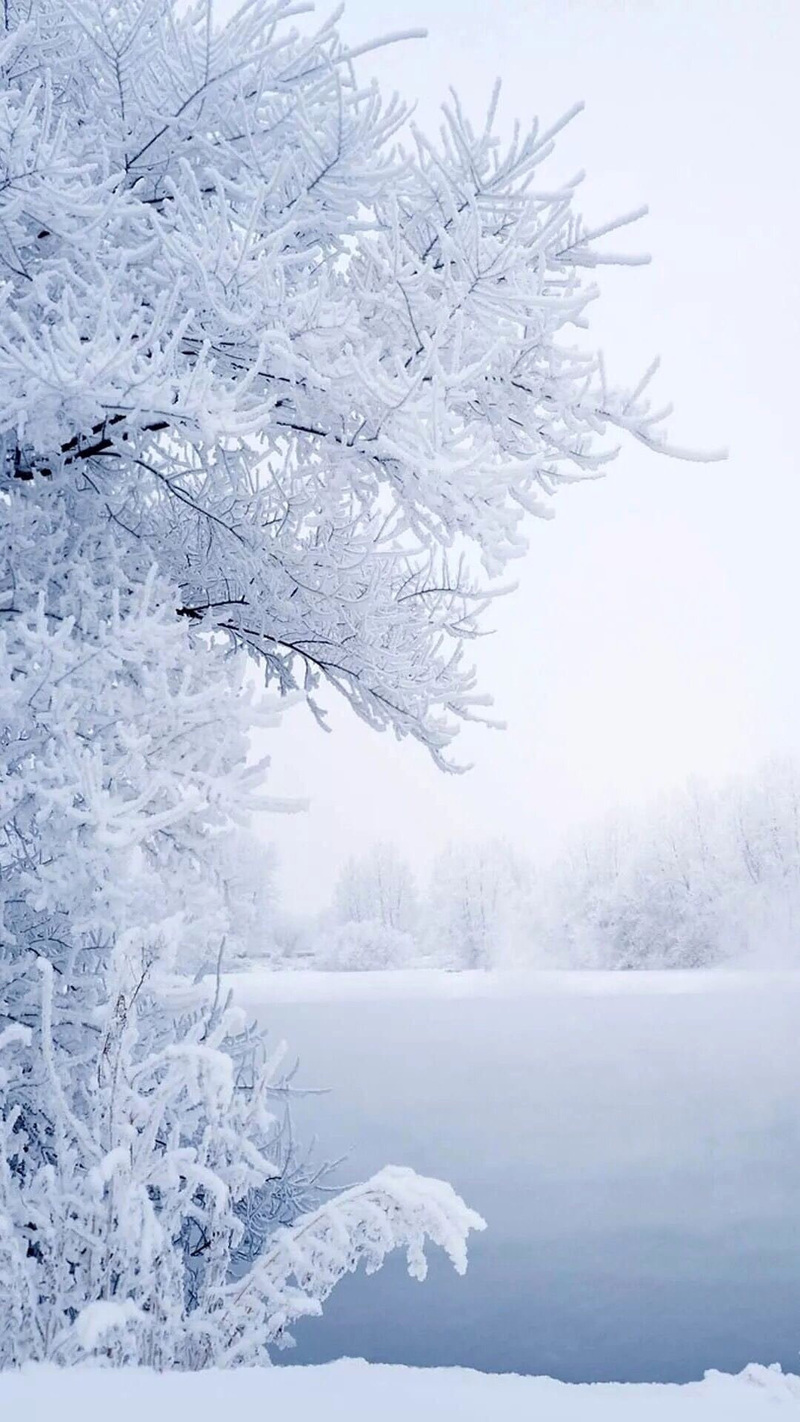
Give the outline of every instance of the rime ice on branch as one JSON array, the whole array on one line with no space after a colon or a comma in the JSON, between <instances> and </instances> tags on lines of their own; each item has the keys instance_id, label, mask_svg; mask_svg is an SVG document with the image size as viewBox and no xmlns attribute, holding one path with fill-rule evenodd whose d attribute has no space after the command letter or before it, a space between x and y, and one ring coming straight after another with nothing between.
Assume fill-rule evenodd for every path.
<instances>
[{"instance_id":1,"label":"rime ice on branch","mask_svg":"<svg viewBox=\"0 0 800 1422\"><path fill-rule=\"evenodd\" d=\"M426 1239L444 1247L461 1269L467 1232L481 1223L449 1187L401 1172L385 1174L308 1215L314 1185L284 1129L281 1055L229 1002L184 975L235 942L240 917L231 901L226 845L255 808L286 808L260 792L266 766L247 764L248 734L254 726L277 723L277 706L254 699L244 677L244 659L174 615L173 589L119 546L115 524L73 490L25 480L5 500L0 542L4 614L0 620L0 1299L0 1367L35 1359L66 1363L86 1359L191 1368L267 1362L267 1345L289 1341L292 1321L319 1308L338 1279L362 1261L374 1268L391 1248L404 1247L417 1274Z\"/></svg>"},{"instance_id":2,"label":"rime ice on branch","mask_svg":"<svg viewBox=\"0 0 800 1422\"><path fill-rule=\"evenodd\" d=\"M183 616L229 632L282 688L333 683L369 723L420 738L441 762L461 719L482 705L463 647L477 632L490 583L525 546L524 513L546 515L559 483L595 475L612 456L619 431L666 450L661 415L645 399L648 377L632 392L608 387L599 358L574 344L596 291L583 274L609 257L600 240L626 221L588 229L574 211L574 184L554 189L543 168L561 124L497 137L495 95L485 125L475 131L453 99L436 143L406 124L406 110L358 78L352 52L331 22L297 31L294 3L248 3L221 29L208 2L179 14L171 0L130 0L113 7L94 0L7 2L8 32L0 50L0 261L0 417L8 478L51 478L96 504L176 587Z\"/></svg>"}]
</instances>

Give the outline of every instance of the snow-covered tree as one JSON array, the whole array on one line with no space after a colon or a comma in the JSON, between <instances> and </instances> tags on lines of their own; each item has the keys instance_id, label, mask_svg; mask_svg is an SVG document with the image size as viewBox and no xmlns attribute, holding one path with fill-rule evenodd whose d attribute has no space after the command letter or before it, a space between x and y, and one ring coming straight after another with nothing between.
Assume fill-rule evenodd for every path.
<instances>
[{"instance_id":1,"label":"snow-covered tree","mask_svg":"<svg viewBox=\"0 0 800 1422\"><path fill-rule=\"evenodd\" d=\"M232 934L231 941L225 944L225 960L269 958L275 954L278 911L276 879L277 869L277 854L273 845L263 843L251 829L240 829L223 835L213 849L217 868L223 882Z\"/></svg>"},{"instance_id":2,"label":"snow-covered tree","mask_svg":"<svg viewBox=\"0 0 800 1422\"><path fill-rule=\"evenodd\" d=\"M796 964L800 959L800 771L791 761L777 761L716 787L696 783L633 814L609 818L579 835L542 880L534 936L541 960L568 966L615 968L697 968L728 962Z\"/></svg>"},{"instance_id":3,"label":"snow-covered tree","mask_svg":"<svg viewBox=\"0 0 800 1422\"><path fill-rule=\"evenodd\" d=\"M412 872L408 864L390 843L378 843L364 856L351 858L343 867L335 889L335 915L340 924L370 922L400 933L412 933L417 925L418 909L416 889Z\"/></svg>"},{"instance_id":4,"label":"snow-covered tree","mask_svg":"<svg viewBox=\"0 0 800 1422\"><path fill-rule=\"evenodd\" d=\"M599 357L572 344L597 291L582 275L604 261L625 261L597 244L618 222L588 228L574 210L574 184L560 187L541 173L561 124L498 138L495 95L485 125L474 130L458 104L451 103L437 144L412 128L400 146L406 110L357 78L353 54L332 22L298 33L291 0L253 0L219 29L210 0L180 8L171 1L7 0L0 56L0 259L3 275L0 345L0 428L9 480L55 480L104 513L176 586L180 614L206 628L221 628L259 660L281 688L333 683L371 724L418 736L441 759L459 723L481 703L462 649L476 632L487 589L479 568L493 576L525 549L524 514L548 515L559 484L596 473L616 450L604 436L626 432L655 449L667 449L660 413L647 404L644 380L632 391L609 387Z\"/></svg>"},{"instance_id":5,"label":"snow-covered tree","mask_svg":"<svg viewBox=\"0 0 800 1422\"><path fill-rule=\"evenodd\" d=\"M532 874L504 840L469 844L451 843L433 864L426 908L426 934L429 949L435 960L469 968L497 966L519 958L519 944L526 936L527 905Z\"/></svg>"},{"instance_id":6,"label":"snow-covered tree","mask_svg":"<svg viewBox=\"0 0 800 1422\"><path fill-rule=\"evenodd\" d=\"M689 968L711 965L717 957L713 911L719 867L712 862L710 826L706 812L711 807L688 793L663 800L634 815L614 814L582 831L543 878L536 935L542 960L563 966L622 969Z\"/></svg>"},{"instance_id":7,"label":"snow-covered tree","mask_svg":"<svg viewBox=\"0 0 800 1422\"><path fill-rule=\"evenodd\" d=\"M0 628L0 921L3 933L0 979L0 1365L36 1358L68 1363L93 1354L109 1361L192 1367L263 1361L268 1343L285 1341L293 1318L318 1310L336 1280L363 1259L373 1268L394 1245L404 1245L417 1273L425 1234L442 1244L462 1268L464 1234L478 1221L446 1186L390 1171L307 1216L283 1143L278 1057L227 1001L185 977L185 966L217 957L238 926L220 846L251 810L271 807L260 790L266 766L246 763L250 731L277 718L275 705L253 699L239 655L175 616L173 590L120 546L112 520L80 517L74 492L31 481L3 500L2 583L7 613ZM273 1223L260 1253L249 1248L256 1218Z\"/></svg>"},{"instance_id":8,"label":"snow-covered tree","mask_svg":"<svg viewBox=\"0 0 800 1422\"><path fill-rule=\"evenodd\" d=\"M800 766L789 758L769 760L753 775L739 778L721 790L719 815L726 827L725 854L727 871L721 878L716 914L719 951L727 958L751 964L796 967L800 962Z\"/></svg>"},{"instance_id":9,"label":"snow-covered tree","mask_svg":"<svg viewBox=\"0 0 800 1422\"><path fill-rule=\"evenodd\" d=\"M220 28L209 0L187 7L165 0L4 0L0 41L0 749L0 891L2 895L0 1185L0 1362L88 1357L190 1366L255 1361L361 1257L372 1268L398 1243L419 1275L426 1233L463 1266L465 1233L479 1221L446 1187L391 1171L299 1220L232 1277L253 1200L283 1173L270 1099L275 1068L234 1011L186 986L185 967L212 960L236 928L221 847L225 834L244 832L264 771L246 762L249 731L260 716L241 666L246 651L278 692L334 685L370 724L419 738L442 764L459 723L482 704L464 654L498 573L525 548L524 513L544 514L559 483L598 472L619 430L665 451L662 423L643 392L609 387L599 358L571 344L596 291L581 275L604 259L596 242L619 223L588 229L573 210L574 191L539 176L559 125L497 141L495 106L477 131L454 102L437 145L408 128L403 107L362 82L334 22L296 30L294 0L251 0Z\"/></svg>"}]
</instances>

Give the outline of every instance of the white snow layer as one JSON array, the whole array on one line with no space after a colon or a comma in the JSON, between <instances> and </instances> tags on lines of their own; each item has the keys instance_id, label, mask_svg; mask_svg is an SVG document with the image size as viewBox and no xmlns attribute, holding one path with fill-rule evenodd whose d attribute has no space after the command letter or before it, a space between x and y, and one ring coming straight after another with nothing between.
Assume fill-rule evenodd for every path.
<instances>
[{"instance_id":1,"label":"white snow layer","mask_svg":"<svg viewBox=\"0 0 800 1422\"><path fill-rule=\"evenodd\" d=\"M146 1370L75 1368L61 1370L42 1365L0 1374L0 1418L25 1418L30 1422L142 1422L174 1422L177 1417L197 1422L219 1422L219 1417L244 1418L292 1417L295 1422L310 1422L322 1416L329 1422L465 1422L763 1422L800 1415L800 1378L754 1364L735 1376L709 1371L702 1381L681 1385L612 1383L571 1385L545 1378L485 1374L462 1369L419 1369L373 1365L357 1360L344 1360L323 1366L156 1374Z\"/></svg>"},{"instance_id":2,"label":"white snow layer","mask_svg":"<svg viewBox=\"0 0 800 1422\"><path fill-rule=\"evenodd\" d=\"M502 969L449 971L432 967L371 971L326 971L311 969L273 969L256 962L249 971L227 974L224 985L234 990L236 1001L253 1009L265 1004L328 1001L461 999L476 998L507 999L558 996L643 996L770 992L800 992L800 972L793 970L757 971L735 969L622 971Z\"/></svg>"}]
</instances>

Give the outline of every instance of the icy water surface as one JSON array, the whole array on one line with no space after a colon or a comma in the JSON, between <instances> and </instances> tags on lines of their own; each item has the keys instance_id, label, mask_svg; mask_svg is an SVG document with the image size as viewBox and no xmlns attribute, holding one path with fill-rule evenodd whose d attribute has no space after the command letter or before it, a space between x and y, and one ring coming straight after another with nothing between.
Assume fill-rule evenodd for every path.
<instances>
[{"instance_id":1,"label":"icy water surface","mask_svg":"<svg viewBox=\"0 0 800 1422\"><path fill-rule=\"evenodd\" d=\"M330 1298L323 1318L299 1324L291 1362L317 1362L348 1354L378 1361L548 1374L567 1380L689 1380L711 1367L735 1371L751 1360L800 1370L800 987L781 979L772 985L754 977L722 991L706 990L611 990L599 978L583 992L510 988L461 998L404 992L402 979L359 1000L272 1001L268 982L253 990L260 1016L300 1055L304 1083L331 1087L331 1095L302 1100L295 1111L299 1134L316 1134L322 1154L350 1154L342 1179L361 1179L388 1162L448 1178L490 1224L486 1234L473 1237L469 1274L461 1280L437 1257L423 1286L408 1279L401 1259L390 1260L378 1276L347 1278Z\"/></svg>"}]
</instances>

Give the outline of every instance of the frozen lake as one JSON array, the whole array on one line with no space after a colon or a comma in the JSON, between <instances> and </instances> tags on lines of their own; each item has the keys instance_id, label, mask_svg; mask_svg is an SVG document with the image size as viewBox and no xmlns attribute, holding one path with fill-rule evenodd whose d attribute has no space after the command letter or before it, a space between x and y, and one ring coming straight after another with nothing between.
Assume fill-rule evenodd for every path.
<instances>
[{"instance_id":1,"label":"frozen lake","mask_svg":"<svg viewBox=\"0 0 800 1422\"><path fill-rule=\"evenodd\" d=\"M369 1360L547 1374L566 1380L689 1380L711 1367L735 1372L751 1360L797 1370L800 1359L800 974L431 974L266 974L232 979L237 992L300 1059L302 1084L330 1087L330 1096L302 1099L294 1109L299 1135L316 1135L322 1155L349 1155L339 1177L349 1182L393 1162L448 1179L489 1222L487 1233L473 1238L469 1273L461 1280L437 1257L423 1286L408 1279L401 1260L390 1261L378 1276L349 1278L333 1293L323 1318L299 1325L293 1363L362 1355Z\"/></svg>"}]
</instances>

